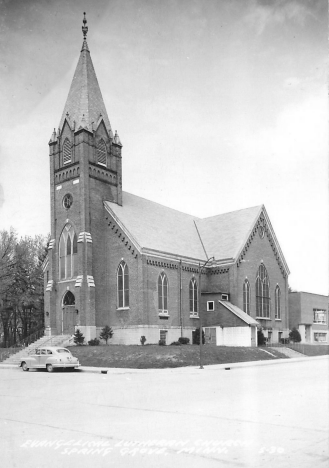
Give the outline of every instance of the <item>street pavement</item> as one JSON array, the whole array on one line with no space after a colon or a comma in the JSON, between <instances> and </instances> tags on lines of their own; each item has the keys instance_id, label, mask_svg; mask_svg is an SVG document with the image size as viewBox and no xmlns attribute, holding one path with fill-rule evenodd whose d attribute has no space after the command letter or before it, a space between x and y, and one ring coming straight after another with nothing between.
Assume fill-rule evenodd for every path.
<instances>
[{"instance_id":1,"label":"street pavement","mask_svg":"<svg viewBox=\"0 0 329 468\"><path fill-rule=\"evenodd\" d=\"M328 404L329 356L316 358L292 359L255 363L245 363L207 366L202 370L194 367L161 370L107 369L86 369L74 372L23 371L16 367L0 366L0 434L1 466L8 468L25 467L30 468L87 467L94 465L101 467L190 467L279 467L319 468L328 466Z\"/></svg>"}]
</instances>

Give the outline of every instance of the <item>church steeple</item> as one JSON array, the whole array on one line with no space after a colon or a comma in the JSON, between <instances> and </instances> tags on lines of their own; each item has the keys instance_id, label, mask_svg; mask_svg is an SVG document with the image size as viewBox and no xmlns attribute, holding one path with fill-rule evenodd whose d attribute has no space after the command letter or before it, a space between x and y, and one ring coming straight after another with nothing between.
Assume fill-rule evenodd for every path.
<instances>
[{"instance_id":1,"label":"church steeple","mask_svg":"<svg viewBox=\"0 0 329 468\"><path fill-rule=\"evenodd\" d=\"M84 12L82 31L83 35L83 42L79 59L74 75L59 126L61 131L65 120L69 116L70 121L74 126L75 131L81 127L91 131L95 128L101 117L109 134L113 137L112 130L103 99L96 75L91 58L89 48L87 42L87 34L88 30L86 16Z\"/></svg>"}]
</instances>

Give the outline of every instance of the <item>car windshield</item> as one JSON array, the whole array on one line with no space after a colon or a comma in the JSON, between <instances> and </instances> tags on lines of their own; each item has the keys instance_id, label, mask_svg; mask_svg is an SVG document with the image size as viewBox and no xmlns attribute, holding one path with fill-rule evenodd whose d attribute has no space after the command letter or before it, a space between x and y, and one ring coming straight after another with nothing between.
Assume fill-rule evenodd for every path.
<instances>
[{"instance_id":1,"label":"car windshield","mask_svg":"<svg viewBox=\"0 0 329 468\"><path fill-rule=\"evenodd\" d=\"M63 348L61 349L57 349L57 353L66 353L71 354L69 350Z\"/></svg>"}]
</instances>

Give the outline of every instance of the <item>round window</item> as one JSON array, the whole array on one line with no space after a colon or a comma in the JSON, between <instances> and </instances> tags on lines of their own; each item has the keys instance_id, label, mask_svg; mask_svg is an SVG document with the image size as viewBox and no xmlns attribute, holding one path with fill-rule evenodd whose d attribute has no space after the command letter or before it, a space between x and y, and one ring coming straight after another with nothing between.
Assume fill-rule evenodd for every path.
<instances>
[{"instance_id":1,"label":"round window","mask_svg":"<svg viewBox=\"0 0 329 468\"><path fill-rule=\"evenodd\" d=\"M259 235L262 239L264 237L265 233L265 231L264 226L260 225L258 228Z\"/></svg>"},{"instance_id":2,"label":"round window","mask_svg":"<svg viewBox=\"0 0 329 468\"><path fill-rule=\"evenodd\" d=\"M73 202L73 198L71 194L66 194L63 198L63 205L65 209L69 209L72 206Z\"/></svg>"}]
</instances>

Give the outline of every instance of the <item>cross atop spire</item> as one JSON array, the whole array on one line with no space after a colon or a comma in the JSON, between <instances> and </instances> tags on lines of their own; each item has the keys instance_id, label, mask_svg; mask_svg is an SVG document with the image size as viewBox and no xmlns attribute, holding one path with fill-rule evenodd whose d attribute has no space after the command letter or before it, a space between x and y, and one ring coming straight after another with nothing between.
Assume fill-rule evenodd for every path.
<instances>
[{"instance_id":1,"label":"cross atop spire","mask_svg":"<svg viewBox=\"0 0 329 468\"><path fill-rule=\"evenodd\" d=\"M86 26L87 22L86 17L86 12L84 12L83 23L82 29L83 35L83 41L82 50L86 50L89 51L88 44L87 45L87 40L88 26Z\"/></svg>"},{"instance_id":2,"label":"cross atop spire","mask_svg":"<svg viewBox=\"0 0 329 468\"><path fill-rule=\"evenodd\" d=\"M87 22L86 17L86 12L84 12L83 24L82 28L83 36L84 40L86 40L88 31L88 27L86 25Z\"/></svg>"}]
</instances>

